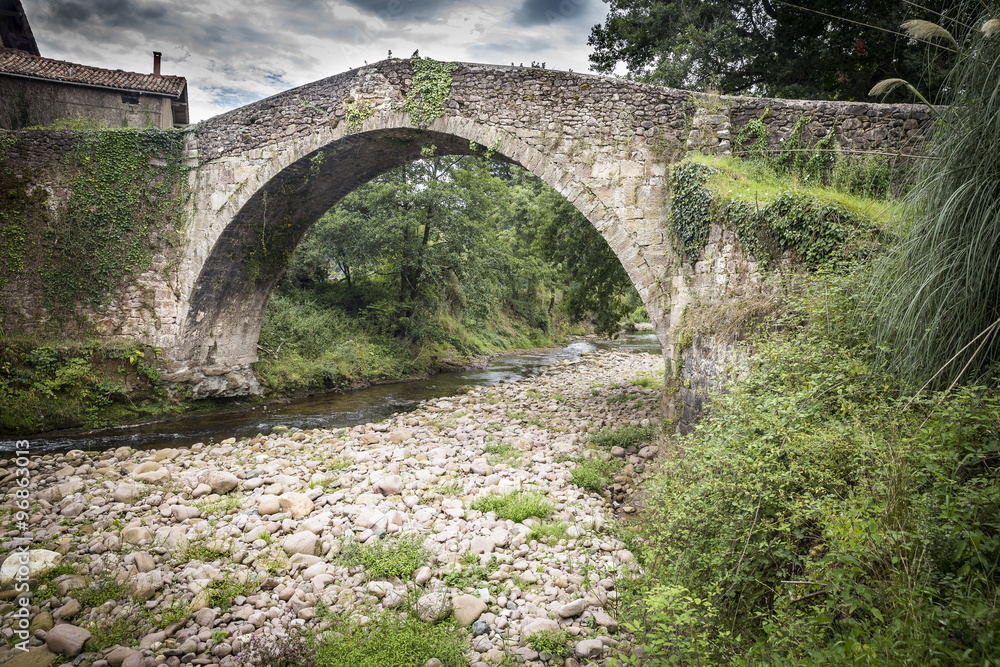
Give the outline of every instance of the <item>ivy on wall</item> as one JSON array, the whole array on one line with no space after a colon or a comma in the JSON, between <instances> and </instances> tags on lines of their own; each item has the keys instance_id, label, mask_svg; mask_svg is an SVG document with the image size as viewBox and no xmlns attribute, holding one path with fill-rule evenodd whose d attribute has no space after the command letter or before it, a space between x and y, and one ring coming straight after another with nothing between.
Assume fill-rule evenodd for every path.
<instances>
[{"instance_id":1,"label":"ivy on wall","mask_svg":"<svg viewBox=\"0 0 1000 667\"><path fill-rule=\"evenodd\" d=\"M32 190L27 180L21 175L16 174L7 162L6 155L17 144L14 136L6 132L0 131L0 289L15 276L23 273L27 264L26 259L31 246L30 232L33 226L47 219L46 192L38 187Z\"/></svg>"},{"instance_id":2,"label":"ivy on wall","mask_svg":"<svg viewBox=\"0 0 1000 667\"><path fill-rule=\"evenodd\" d=\"M708 178L714 171L711 167L694 162L681 162L670 169L670 180L671 204L670 221L676 251L693 265L705 246L710 229L712 194L704 186Z\"/></svg>"},{"instance_id":3,"label":"ivy on wall","mask_svg":"<svg viewBox=\"0 0 1000 667\"><path fill-rule=\"evenodd\" d=\"M826 263L843 261L870 250L880 239L874 226L839 206L821 201L804 194L784 193L765 205L728 199L706 187L707 180L718 171L711 166L694 162L682 162L672 167L670 175L671 189L671 208L670 221L677 250L693 266L705 247L713 223L733 228L743 249L765 268L786 255L808 267L816 267Z\"/></svg>"},{"instance_id":4,"label":"ivy on wall","mask_svg":"<svg viewBox=\"0 0 1000 667\"><path fill-rule=\"evenodd\" d=\"M47 251L41 270L46 299L51 308L62 311L76 302L94 305L106 302L125 276L149 269L154 248L158 241L170 241L170 233L180 225L185 183L182 161L183 133L170 130L148 129L136 130L122 129L81 132L67 158L70 195L64 209L53 215L42 242Z\"/></svg>"},{"instance_id":5,"label":"ivy on wall","mask_svg":"<svg viewBox=\"0 0 1000 667\"><path fill-rule=\"evenodd\" d=\"M411 88L401 108L408 113L413 124L424 129L437 118L445 114L444 103L450 91L454 72L457 68L456 63L435 61L429 58L422 58L415 56L412 60L413 75Z\"/></svg>"}]
</instances>

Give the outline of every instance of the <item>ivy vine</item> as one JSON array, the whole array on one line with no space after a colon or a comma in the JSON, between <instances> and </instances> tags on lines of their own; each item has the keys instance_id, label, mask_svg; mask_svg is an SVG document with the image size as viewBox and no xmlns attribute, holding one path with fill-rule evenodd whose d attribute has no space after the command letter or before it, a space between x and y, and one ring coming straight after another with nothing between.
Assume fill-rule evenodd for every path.
<instances>
[{"instance_id":1,"label":"ivy vine","mask_svg":"<svg viewBox=\"0 0 1000 667\"><path fill-rule=\"evenodd\" d=\"M150 129L119 129L81 132L67 158L71 178L69 199L64 209L58 212L45 232L42 245L49 250L40 272L48 305L58 310L79 302L94 305L106 302L125 276L141 272L149 268L156 242L170 242L171 233L181 225L186 170L182 165L183 133L170 130Z\"/></svg>"},{"instance_id":2,"label":"ivy vine","mask_svg":"<svg viewBox=\"0 0 1000 667\"><path fill-rule=\"evenodd\" d=\"M412 123L418 127L425 128L438 117L443 116L445 112L444 103L450 91L454 72L457 68L457 64L450 62L441 62L417 56L412 59L413 76L411 88L401 108L408 113Z\"/></svg>"},{"instance_id":3,"label":"ivy vine","mask_svg":"<svg viewBox=\"0 0 1000 667\"><path fill-rule=\"evenodd\" d=\"M708 237L711 223L712 194L703 185L716 170L706 165L694 162L681 162L670 169L670 181L671 203L670 220L676 250L693 266L704 247Z\"/></svg>"},{"instance_id":4,"label":"ivy vine","mask_svg":"<svg viewBox=\"0 0 1000 667\"><path fill-rule=\"evenodd\" d=\"M357 101L352 98L347 98L344 103L345 116L348 126L348 132L355 132L360 130L364 122L372 115L374 110L370 100L365 100Z\"/></svg>"},{"instance_id":5,"label":"ivy vine","mask_svg":"<svg viewBox=\"0 0 1000 667\"><path fill-rule=\"evenodd\" d=\"M677 249L693 266L704 249L713 223L733 228L743 249L765 269L787 254L804 266L811 267L848 260L869 252L882 240L876 228L840 206L824 203L806 195L786 193L764 206L728 199L714 195L705 185L709 177L718 171L710 166L694 162L683 162L671 168L671 209L670 220Z\"/></svg>"}]
</instances>

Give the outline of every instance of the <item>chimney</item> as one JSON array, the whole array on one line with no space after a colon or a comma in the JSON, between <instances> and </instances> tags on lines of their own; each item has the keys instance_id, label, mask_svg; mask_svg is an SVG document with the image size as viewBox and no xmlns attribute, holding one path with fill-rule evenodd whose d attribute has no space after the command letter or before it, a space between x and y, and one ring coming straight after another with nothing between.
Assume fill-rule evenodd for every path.
<instances>
[{"instance_id":1,"label":"chimney","mask_svg":"<svg viewBox=\"0 0 1000 667\"><path fill-rule=\"evenodd\" d=\"M155 51L153 53L153 77L161 77L160 69L161 61L161 52Z\"/></svg>"}]
</instances>

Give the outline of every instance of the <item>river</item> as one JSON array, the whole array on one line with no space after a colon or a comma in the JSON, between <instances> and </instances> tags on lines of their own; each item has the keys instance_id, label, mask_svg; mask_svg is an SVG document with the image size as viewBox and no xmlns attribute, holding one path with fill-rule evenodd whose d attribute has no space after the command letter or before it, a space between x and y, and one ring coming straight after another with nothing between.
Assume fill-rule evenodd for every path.
<instances>
[{"instance_id":1,"label":"river","mask_svg":"<svg viewBox=\"0 0 1000 667\"><path fill-rule=\"evenodd\" d=\"M410 411L426 400L455 394L463 386L488 385L519 380L546 366L600 349L615 349L660 354L660 347L653 331L641 331L623 334L617 340L574 342L564 347L541 350L495 358L486 368L442 373L420 380L380 385L345 393L314 396L288 402L222 412L195 415L141 425L94 430L85 432L47 433L27 436L33 455L72 450L102 450L124 446L140 449L188 446L195 443L267 433L276 425L304 429L349 427L385 419L396 413ZM0 441L0 458L13 451L15 439Z\"/></svg>"}]
</instances>

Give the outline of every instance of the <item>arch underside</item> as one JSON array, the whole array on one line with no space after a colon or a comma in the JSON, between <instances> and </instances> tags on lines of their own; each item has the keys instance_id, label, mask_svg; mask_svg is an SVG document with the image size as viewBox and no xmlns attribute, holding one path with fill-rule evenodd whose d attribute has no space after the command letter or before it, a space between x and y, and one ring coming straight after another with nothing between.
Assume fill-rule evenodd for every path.
<instances>
[{"instance_id":1,"label":"arch underside","mask_svg":"<svg viewBox=\"0 0 1000 667\"><path fill-rule=\"evenodd\" d=\"M423 157L422 150L434 145L434 155L467 155L475 153L468 137L437 131L409 128L380 129L350 134L304 156L280 171L246 201L222 232L205 261L195 283L176 361L188 367L247 368L257 360L256 350L261 324L267 303L295 249L312 225L349 193L383 173ZM606 238L610 211L602 206L583 212ZM552 172L540 173L550 165L544 164L522 165L554 186ZM496 157L521 164L498 151Z\"/></svg>"}]
</instances>

